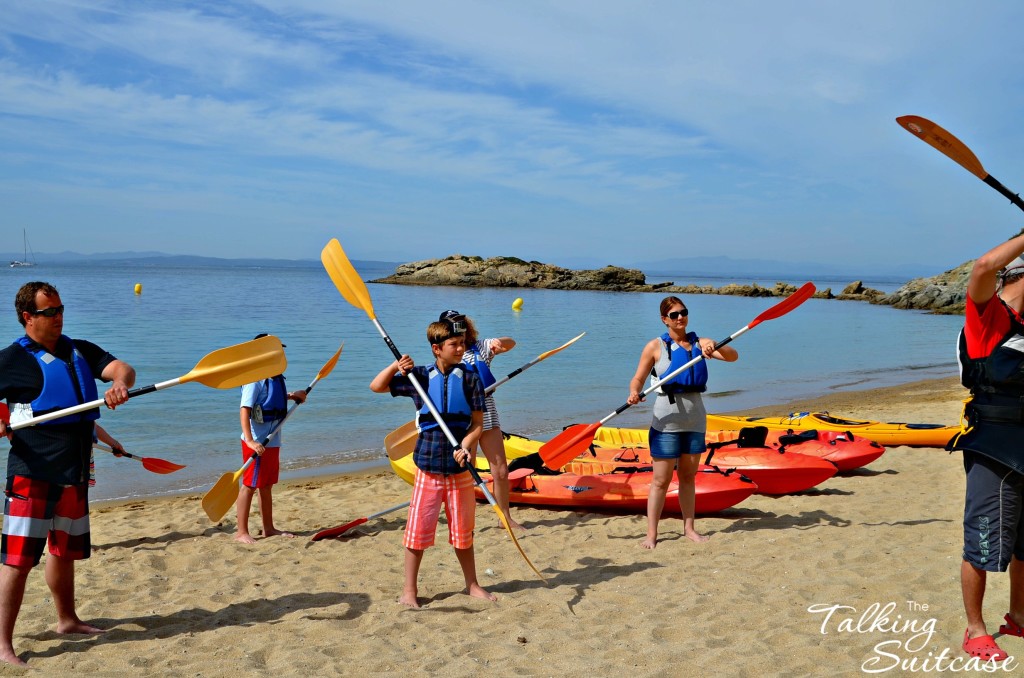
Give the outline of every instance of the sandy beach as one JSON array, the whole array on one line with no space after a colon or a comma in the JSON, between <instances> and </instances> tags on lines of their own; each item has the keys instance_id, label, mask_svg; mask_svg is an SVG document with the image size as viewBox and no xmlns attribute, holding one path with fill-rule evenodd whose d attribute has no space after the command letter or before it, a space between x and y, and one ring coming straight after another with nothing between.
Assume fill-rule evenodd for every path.
<instances>
[{"instance_id":1,"label":"sandy beach","mask_svg":"<svg viewBox=\"0 0 1024 678\"><path fill-rule=\"evenodd\" d=\"M246 547L233 541L234 517L212 526L200 507L200 495L92 507L94 555L78 567L79 614L110 632L98 637L58 636L53 630L55 615L40 567L33 571L15 634L15 649L43 674L222 676L253 675L478 675L595 676L627 673L634 676L715 675L854 675L874 657L876 671L901 660L932 661L944 651L957 658L965 624L958 583L961 541L962 469L959 456L936 449L896 447L865 469L833 478L809 492L774 498L756 495L727 512L698 519L698 527L713 537L702 546L681 538L681 520L666 517L657 550L638 548L646 526L644 516L513 508L515 517L529 529L520 543L549 582L543 585L521 560L488 505L478 506L476 553L481 583L500 598L496 604L464 596L457 563L442 525L438 545L426 553L420 578L421 611L401 607L403 509L359 526L342 539L310 542L312 533L407 501L411 489L388 471L281 484L274 492L277 525L300 535L294 539L274 537ZM872 391L838 393L809 402L763 408L763 414L818 408L857 418L955 424L964 392L952 378ZM1008 582L1002 575L991 577L985 612L993 632L1006 609ZM1003 647L1013 655L1024 655L1024 639L1002 638ZM24 670L3 666L0 675L19 674Z\"/></svg>"}]
</instances>

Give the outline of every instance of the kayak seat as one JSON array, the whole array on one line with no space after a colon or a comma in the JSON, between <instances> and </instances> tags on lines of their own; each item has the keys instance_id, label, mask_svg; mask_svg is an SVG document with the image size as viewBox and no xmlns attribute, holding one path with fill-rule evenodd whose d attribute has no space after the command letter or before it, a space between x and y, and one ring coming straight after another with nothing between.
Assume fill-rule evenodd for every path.
<instances>
[{"instance_id":1,"label":"kayak seat","mask_svg":"<svg viewBox=\"0 0 1024 678\"><path fill-rule=\"evenodd\" d=\"M743 448L756 448L765 447L768 432L768 428L764 426L757 426L753 427L745 427L740 430L739 435L736 440L738 447Z\"/></svg>"}]
</instances>

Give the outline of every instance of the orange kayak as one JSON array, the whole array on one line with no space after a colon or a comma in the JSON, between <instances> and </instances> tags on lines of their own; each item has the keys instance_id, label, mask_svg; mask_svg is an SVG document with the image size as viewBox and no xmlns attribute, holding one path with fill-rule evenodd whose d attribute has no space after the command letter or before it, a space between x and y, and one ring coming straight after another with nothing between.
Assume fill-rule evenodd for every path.
<instances>
[{"instance_id":1,"label":"orange kayak","mask_svg":"<svg viewBox=\"0 0 1024 678\"><path fill-rule=\"evenodd\" d=\"M862 467L878 459L885 451L884 447L873 441L848 432L822 431L796 431L790 430L768 430L764 444L769 447L816 457L834 463L841 473ZM648 429L602 427L596 432L595 440L606 445L637 445L646 446L648 442ZM705 438L707 443L723 442L737 439L741 432L737 430L707 431Z\"/></svg>"},{"instance_id":2,"label":"orange kayak","mask_svg":"<svg viewBox=\"0 0 1024 678\"><path fill-rule=\"evenodd\" d=\"M522 470L510 475L510 502L514 504L574 508L594 508L646 512L649 489L654 476L650 465L609 463L603 464L590 461L568 463L556 476ZM719 512L740 503L756 491L756 484L739 473L707 467L701 469L696 478L696 513L703 514ZM507 456L513 460L536 452L542 443L513 435L513 442L506 441ZM411 485L415 472L412 454L390 462L397 475ZM666 496L664 512L679 513L678 485L675 476ZM477 463L482 470L487 468L486 459L478 454ZM478 487L478 500L484 497Z\"/></svg>"}]
</instances>

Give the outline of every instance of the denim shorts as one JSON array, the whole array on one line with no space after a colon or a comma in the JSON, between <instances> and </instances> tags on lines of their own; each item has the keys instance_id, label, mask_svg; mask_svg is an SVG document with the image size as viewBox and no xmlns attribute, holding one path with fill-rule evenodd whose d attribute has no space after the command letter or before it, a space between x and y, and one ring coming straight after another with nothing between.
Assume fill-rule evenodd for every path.
<instances>
[{"instance_id":1,"label":"denim shorts","mask_svg":"<svg viewBox=\"0 0 1024 678\"><path fill-rule=\"evenodd\" d=\"M685 454L701 454L706 451L705 434L701 432L659 432L652 428L649 432L649 446L651 457L655 459L676 459Z\"/></svg>"}]
</instances>

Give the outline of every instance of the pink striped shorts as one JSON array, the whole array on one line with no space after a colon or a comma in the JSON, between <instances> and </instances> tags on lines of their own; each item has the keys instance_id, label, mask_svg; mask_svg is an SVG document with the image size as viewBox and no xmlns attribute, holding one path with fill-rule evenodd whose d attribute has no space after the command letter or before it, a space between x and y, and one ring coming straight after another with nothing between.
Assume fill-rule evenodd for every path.
<instances>
[{"instance_id":1,"label":"pink striped shorts","mask_svg":"<svg viewBox=\"0 0 1024 678\"><path fill-rule=\"evenodd\" d=\"M476 505L473 479L469 473L460 473L456 475L446 475L431 473L416 469L413 493L402 545L409 549L422 550L434 545L436 528L443 503L449 527L449 542L455 549L466 549L472 547Z\"/></svg>"}]
</instances>

